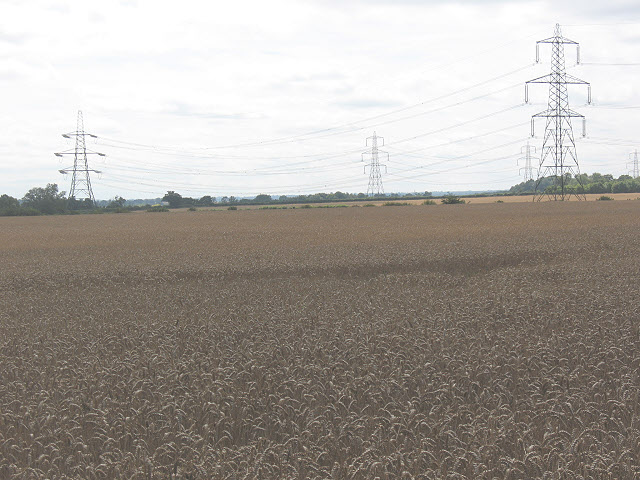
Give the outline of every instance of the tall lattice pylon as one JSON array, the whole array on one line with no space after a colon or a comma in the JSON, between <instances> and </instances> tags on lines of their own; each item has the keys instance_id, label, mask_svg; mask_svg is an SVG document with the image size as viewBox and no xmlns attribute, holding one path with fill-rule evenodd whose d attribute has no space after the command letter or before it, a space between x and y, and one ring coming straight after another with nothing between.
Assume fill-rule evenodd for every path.
<instances>
[{"instance_id":1,"label":"tall lattice pylon","mask_svg":"<svg viewBox=\"0 0 640 480\"><path fill-rule=\"evenodd\" d=\"M640 173L638 157L638 152L636 149L635 151L629 154L630 160L630 167L629 171L630 175L634 178L640 178Z\"/></svg>"},{"instance_id":2,"label":"tall lattice pylon","mask_svg":"<svg viewBox=\"0 0 640 480\"><path fill-rule=\"evenodd\" d=\"M528 141L527 144L521 148L521 154L524 156L519 158L517 165L519 165L521 160L524 161L524 167L519 168L519 174L523 172L524 183L534 179L533 174L533 170L538 170L533 168L532 164L532 160L536 158L531 154L536 152L536 146L531 146Z\"/></svg>"},{"instance_id":3,"label":"tall lattice pylon","mask_svg":"<svg viewBox=\"0 0 640 480\"><path fill-rule=\"evenodd\" d=\"M363 153L362 154L362 161L365 162L365 156L369 158L370 162L369 164L365 165L364 170L366 175L366 168L370 166L369 181L366 195L371 196L384 195L384 190L382 181L382 177L380 169L381 166L385 167L385 174L386 172L386 164L380 164L379 158L385 154L388 162L389 156L388 152L379 150L379 146L384 146L384 138L376 135L375 131L373 136L366 138L366 145L369 146L371 140L371 149ZM378 145L378 140L382 141L382 145Z\"/></svg>"},{"instance_id":4,"label":"tall lattice pylon","mask_svg":"<svg viewBox=\"0 0 640 480\"><path fill-rule=\"evenodd\" d=\"M59 170L62 174L72 173L72 177L68 200L68 208L72 209L81 208L92 208L95 204L95 198L92 189L90 177L90 172L101 173L100 171L89 168L87 155L94 154L105 157L103 153L87 151L85 137L97 138L97 136L89 133L84 132L82 111L78 111L76 131L61 135L65 138L70 138L75 137L75 149L54 154L60 157L64 155L74 155L74 162L73 166Z\"/></svg>"},{"instance_id":5,"label":"tall lattice pylon","mask_svg":"<svg viewBox=\"0 0 640 480\"><path fill-rule=\"evenodd\" d=\"M537 42L536 47L536 61L539 62L539 44L552 44L551 70L550 74L528 81L525 86L525 101L528 102L528 85L532 83L544 83L549 84L549 92L548 109L532 116L531 136L535 136L535 118L547 118L546 127L535 189L534 201L539 201L546 196L551 200L566 200L573 194L579 199L585 199L584 190L581 180L571 118L583 118L583 136L586 135L586 125L584 116L570 109L568 97L567 85L572 84L588 85L588 103L591 103L591 89L589 83L567 74L565 68L564 44L577 45L577 63L580 64L580 52L578 43L562 36L560 26L556 24L554 36ZM546 177L553 177L553 184L544 191L539 191L540 181ZM578 181L578 188L574 190L568 188L568 184L572 177Z\"/></svg>"}]
</instances>

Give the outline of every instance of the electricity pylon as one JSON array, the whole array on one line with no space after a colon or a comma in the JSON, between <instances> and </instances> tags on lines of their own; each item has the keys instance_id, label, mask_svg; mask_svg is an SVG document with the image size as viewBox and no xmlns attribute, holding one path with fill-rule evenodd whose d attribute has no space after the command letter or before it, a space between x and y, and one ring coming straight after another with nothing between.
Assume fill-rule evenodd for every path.
<instances>
[{"instance_id":1,"label":"electricity pylon","mask_svg":"<svg viewBox=\"0 0 640 480\"><path fill-rule=\"evenodd\" d=\"M365 156L370 156L370 163L364 166L364 171L366 175L366 168L370 167L369 181L367 191L368 196L384 195L380 166L384 166L386 171L386 165L378 163L380 154L385 155L388 161L389 157L389 153L378 149L378 139L382 140L382 146L384 146L384 137L378 137L374 131L373 136L366 139L366 145L369 146L369 140L371 140L371 149L363 153L362 154L362 161L365 162Z\"/></svg>"},{"instance_id":2,"label":"electricity pylon","mask_svg":"<svg viewBox=\"0 0 640 480\"><path fill-rule=\"evenodd\" d=\"M537 170L532 167L532 159L538 158L531 155L531 152L536 153L536 147L530 145L528 141L526 146L521 147L521 152L524 156L519 158L517 164L518 166L520 160L524 160L524 167L519 169L519 174L524 171L524 182L528 182L529 180L533 180L533 170Z\"/></svg>"},{"instance_id":3,"label":"electricity pylon","mask_svg":"<svg viewBox=\"0 0 640 480\"><path fill-rule=\"evenodd\" d=\"M547 75L525 82L525 102L528 103L528 86L532 83L544 83L549 84L549 92L548 109L532 116L531 137L535 136L535 118L547 118L546 127L535 189L534 201L539 201L546 195L551 200L564 200L573 195L582 200L586 199L580 174L571 118L583 118L583 137L586 136L586 122L584 116L570 109L569 105L567 84L579 84L588 86L588 103L591 104L591 88L589 83L567 74L565 68L564 44L577 45L577 63L580 64L580 52L578 43L562 36L560 26L556 24L554 36L537 42L536 47L536 62L539 62L539 45L543 43L552 44L551 73ZM553 186L542 193L538 191L541 180L546 177L553 177ZM572 191L567 188L568 183L574 176L579 184L578 191Z\"/></svg>"},{"instance_id":4,"label":"electricity pylon","mask_svg":"<svg viewBox=\"0 0 640 480\"><path fill-rule=\"evenodd\" d=\"M629 154L630 159L631 161L630 163L631 167L629 171L630 175L634 178L639 178L640 176L640 172L638 158L638 152L636 149L635 152Z\"/></svg>"},{"instance_id":5,"label":"electricity pylon","mask_svg":"<svg viewBox=\"0 0 640 480\"><path fill-rule=\"evenodd\" d=\"M90 178L90 172L101 173L100 171L89 168L88 164L87 155L94 154L105 157L103 153L87 151L85 137L97 138L97 136L89 133L84 132L82 111L78 111L76 131L61 135L65 138L75 137L75 150L55 153L56 156L61 157L64 155L74 155L74 162L73 167L69 167L59 170L60 173L65 174L72 172L71 186L68 199L68 208L72 209L79 208L87 208L95 206L95 198L92 190Z\"/></svg>"}]
</instances>

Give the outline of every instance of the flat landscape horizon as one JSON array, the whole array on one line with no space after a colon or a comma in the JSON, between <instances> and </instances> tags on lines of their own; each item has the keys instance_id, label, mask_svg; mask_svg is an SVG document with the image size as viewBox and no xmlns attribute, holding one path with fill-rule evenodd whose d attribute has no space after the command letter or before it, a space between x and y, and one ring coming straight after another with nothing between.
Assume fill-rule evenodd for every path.
<instances>
[{"instance_id":1,"label":"flat landscape horizon","mask_svg":"<svg viewBox=\"0 0 640 480\"><path fill-rule=\"evenodd\" d=\"M640 474L640 298L637 291L640 274L640 200L611 201L523 203L472 198L469 205L414 205L401 207L215 211L81 215L0 218L1 305L0 324L0 478L343 478L347 479L438 478L500 479L533 478L637 478Z\"/></svg>"}]
</instances>

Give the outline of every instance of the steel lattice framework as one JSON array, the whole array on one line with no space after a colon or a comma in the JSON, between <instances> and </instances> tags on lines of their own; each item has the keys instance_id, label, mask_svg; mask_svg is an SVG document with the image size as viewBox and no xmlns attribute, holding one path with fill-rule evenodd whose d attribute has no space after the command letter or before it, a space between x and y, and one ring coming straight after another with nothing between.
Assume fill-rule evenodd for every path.
<instances>
[{"instance_id":1,"label":"steel lattice framework","mask_svg":"<svg viewBox=\"0 0 640 480\"><path fill-rule=\"evenodd\" d=\"M639 178L640 176L640 172L638 156L638 152L636 149L634 152L629 154L630 160L631 160L629 174L634 178Z\"/></svg>"},{"instance_id":2,"label":"steel lattice framework","mask_svg":"<svg viewBox=\"0 0 640 480\"><path fill-rule=\"evenodd\" d=\"M388 152L379 150L378 140L382 141L382 146L384 146L384 138L376 135L375 131L373 136L366 138L366 145L368 146L371 139L371 149L363 153L362 154L362 161L365 161L365 156L370 157L370 163L363 168L366 175L366 168L370 167L369 181L367 191L368 196L384 195L384 190L382 181L382 177L380 169L381 166L385 167L385 174L386 172L386 165L380 164L379 159L380 155L386 156L388 162L389 156Z\"/></svg>"},{"instance_id":3,"label":"steel lattice framework","mask_svg":"<svg viewBox=\"0 0 640 480\"><path fill-rule=\"evenodd\" d=\"M552 44L551 70L550 74L528 81L525 85L525 102L528 102L528 85L534 83L542 83L549 84L549 97L547 110L532 116L531 136L535 135L535 118L546 118L546 126L538 171L538 178L536 182L534 201L539 201L546 196L551 200L566 200L573 194L579 199L585 199L584 190L581 180L571 118L583 118L583 131L581 135L586 136L586 123L583 115L570 109L567 85L572 84L588 85L588 103L591 103L591 89L589 83L567 74L565 68L564 44L577 45L577 63L580 64L580 52L578 43L562 36L560 25L556 24L554 36L537 42L536 47L536 62L539 62L539 44ZM538 190L541 180L546 177L553 177L553 185L542 192ZM571 178L576 178L579 184L577 190L567 188Z\"/></svg>"},{"instance_id":4,"label":"steel lattice framework","mask_svg":"<svg viewBox=\"0 0 640 480\"><path fill-rule=\"evenodd\" d=\"M78 111L76 131L61 135L65 138L70 138L75 137L75 147L73 151L55 153L55 155L61 157L64 155L74 155L74 162L73 166L59 170L60 173L65 174L72 173L71 185L68 200L68 207L71 209L84 207L86 208L95 206L95 198L92 189L90 176L90 172L101 173L100 171L89 168L87 155L94 154L105 157L103 153L95 152L87 150L85 137L97 138L97 136L89 133L84 132L82 111Z\"/></svg>"},{"instance_id":5,"label":"steel lattice framework","mask_svg":"<svg viewBox=\"0 0 640 480\"><path fill-rule=\"evenodd\" d=\"M524 167L519 169L519 173L524 172L523 179L524 177L524 183L534 179L533 174L533 170L537 170L532 167L532 159L537 158L531 155L536 152L536 147L530 145L528 141L526 146L521 147L521 152L524 156L519 158L519 160L524 160ZM517 163L519 166L519 161Z\"/></svg>"}]
</instances>

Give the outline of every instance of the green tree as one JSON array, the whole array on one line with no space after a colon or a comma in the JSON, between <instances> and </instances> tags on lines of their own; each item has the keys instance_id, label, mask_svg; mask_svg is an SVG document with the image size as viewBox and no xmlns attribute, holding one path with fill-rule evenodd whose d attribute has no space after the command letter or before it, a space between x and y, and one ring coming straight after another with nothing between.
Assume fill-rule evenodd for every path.
<instances>
[{"instance_id":1,"label":"green tree","mask_svg":"<svg viewBox=\"0 0 640 480\"><path fill-rule=\"evenodd\" d=\"M15 198L5 194L0 196L0 216L12 216L19 215L23 214L20 204L19 200Z\"/></svg>"},{"instance_id":2,"label":"green tree","mask_svg":"<svg viewBox=\"0 0 640 480\"><path fill-rule=\"evenodd\" d=\"M203 206L211 206L215 203L215 199L209 195L204 195L206 196L201 197L198 203Z\"/></svg>"},{"instance_id":3,"label":"green tree","mask_svg":"<svg viewBox=\"0 0 640 480\"><path fill-rule=\"evenodd\" d=\"M349 195L340 191L336 191L333 195L334 198L338 200L340 200L347 199Z\"/></svg>"},{"instance_id":4,"label":"green tree","mask_svg":"<svg viewBox=\"0 0 640 480\"><path fill-rule=\"evenodd\" d=\"M269 195L264 194L260 194L256 196L254 200L255 203L269 203L272 201L272 197Z\"/></svg>"},{"instance_id":5,"label":"green tree","mask_svg":"<svg viewBox=\"0 0 640 480\"><path fill-rule=\"evenodd\" d=\"M630 178L630 180L622 181L615 182L612 186L611 193L631 193L633 190L633 182Z\"/></svg>"},{"instance_id":6,"label":"green tree","mask_svg":"<svg viewBox=\"0 0 640 480\"><path fill-rule=\"evenodd\" d=\"M29 190L22 199L22 206L34 209L44 214L50 214L63 213L66 209L66 203L65 192L59 192L57 184L47 184L45 188L39 187L35 187Z\"/></svg>"},{"instance_id":7,"label":"green tree","mask_svg":"<svg viewBox=\"0 0 640 480\"><path fill-rule=\"evenodd\" d=\"M107 206L107 208L114 209L123 208L125 205L126 201L123 197L117 196L112 200L111 200Z\"/></svg>"},{"instance_id":8,"label":"green tree","mask_svg":"<svg viewBox=\"0 0 640 480\"><path fill-rule=\"evenodd\" d=\"M90 198L86 198L78 200L74 197L70 197L67 201L67 210L89 210L95 207L93 202Z\"/></svg>"},{"instance_id":9,"label":"green tree","mask_svg":"<svg viewBox=\"0 0 640 480\"><path fill-rule=\"evenodd\" d=\"M181 206L183 201L182 196L174 191L168 191L161 200L168 202L170 207L173 208L177 208Z\"/></svg>"},{"instance_id":10,"label":"green tree","mask_svg":"<svg viewBox=\"0 0 640 480\"><path fill-rule=\"evenodd\" d=\"M9 209L16 209L20 207L20 205L19 200L6 194L4 194L0 196L0 210Z\"/></svg>"}]
</instances>

